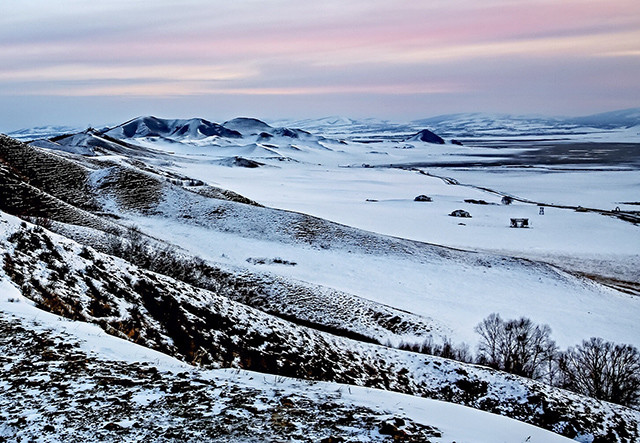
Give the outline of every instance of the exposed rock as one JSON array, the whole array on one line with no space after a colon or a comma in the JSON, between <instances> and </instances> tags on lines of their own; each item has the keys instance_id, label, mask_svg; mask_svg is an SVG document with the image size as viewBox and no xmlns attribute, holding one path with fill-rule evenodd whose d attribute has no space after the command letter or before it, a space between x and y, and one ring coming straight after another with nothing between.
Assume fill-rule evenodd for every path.
<instances>
[{"instance_id":1,"label":"exposed rock","mask_svg":"<svg viewBox=\"0 0 640 443\"><path fill-rule=\"evenodd\" d=\"M264 163L262 163L249 159L237 156L232 158L230 163L229 166L234 166L248 168L257 168L261 166L264 166Z\"/></svg>"},{"instance_id":2,"label":"exposed rock","mask_svg":"<svg viewBox=\"0 0 640 443\"><path fill-rule=\"evenodd\" d=\"M301 137L302 136L308 136L312 135L308 132L300 129L278 128L274 131L274 134L283 137L293 138L297 139Z\"/></svg>"}]
</instances>

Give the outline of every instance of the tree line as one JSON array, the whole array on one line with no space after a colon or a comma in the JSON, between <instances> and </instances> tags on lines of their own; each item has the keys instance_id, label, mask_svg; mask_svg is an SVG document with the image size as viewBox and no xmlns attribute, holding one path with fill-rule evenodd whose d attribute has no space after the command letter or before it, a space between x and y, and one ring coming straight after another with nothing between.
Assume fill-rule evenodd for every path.
<instances>
[{"instance_id":1,"label":"tree line","mask_svg":"<svg viewBox=\"0 0 640 443\"><path fill-rule=\"evenodd\" d=\"M636 347L626 344L616 344L595 336L561 352L551 337L551 328L547 325L539 325L524 317L518 319L504 320L495 312L486 318L475 327L475 331L480 335L476 363L518 375L528 377L599 399L637 408L640 404L640 353Z\"/></svg>"}]
</instances>

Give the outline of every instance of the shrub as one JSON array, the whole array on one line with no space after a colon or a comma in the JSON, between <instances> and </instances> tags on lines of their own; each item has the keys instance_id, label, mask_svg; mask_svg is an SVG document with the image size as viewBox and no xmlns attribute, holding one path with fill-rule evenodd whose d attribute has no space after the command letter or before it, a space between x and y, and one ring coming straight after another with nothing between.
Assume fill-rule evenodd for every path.
<instances>
[{"instance_id":1,"label":"shrub","mask_svg":"<svg viewBox=\"0 0 640 443\"><path fill-rule=\"evenodd\" d=\"M207 289L212 289L207 283L205 274L210 273L211 269L204 260L198 257L187 258L179 254L171 244L161 248L154 247L137 226L130 226L122 237L116 235L112 235L106 247L106 252L148 270L169 276L195 286Z\"/></svg>"},{"instance_id":2,"label":"shrub","mask_svg":"<svg viewBox=\"0 0 640 443\"><path fill-rule=\"evenodd\" d=\"M454 344L449 337L445 337L442 344L437 344L434 342L432 337L428 337L422 344L401 342L398 347L398 349L446 358L462 362L469 363L473 362L473 357L466 342L459 345ZM392 347L388 343L387 346Z\"/></svg>"}]
</instances>

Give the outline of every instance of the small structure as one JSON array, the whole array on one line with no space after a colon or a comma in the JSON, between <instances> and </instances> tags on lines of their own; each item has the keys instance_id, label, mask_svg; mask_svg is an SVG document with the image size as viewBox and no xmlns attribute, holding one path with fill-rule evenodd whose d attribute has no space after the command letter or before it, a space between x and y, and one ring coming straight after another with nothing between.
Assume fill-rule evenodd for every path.
<instances>
[{"instance_id":1,"label":"small structure","mask_svg":"<svg viewBox=\"0 0 640 443\"><path fill-rule=\"evenodd\" d=\"M503 196L502 201L501 199L502 204L506 205L510 205L513 201L513 198L509 196Z\"/></svg>"},{"instance_id":2,"label":"small structure","mask_svg":"<svg viewBox=\"0 0 640 443\"><path fill-rule=\"evenodd\" d=\"M544 207L541 206L539 209L539 215L544 215Z\"/></svg>"},{"instance_id":3,"label":"small structure","mask_svg":"<svg viewBox=\"0 0 640 443\"><path fill-rule=\"evenodd\" d=\"M448 215L451 216L456 217L471 218L471 216L468 212L461 209L457 209L459 210L455 210Z\"/></svg>"},{"instance_id":4,"label":"small structure","mask_svg":"<svg viewBox=\"0 0 640 443\"><path fill-rule=\"evenodd\" d=\"M425 195L419 195L414 198L414 201L419 202L432 202L432 198Z\"/></svg>"},{"instance_id":5,"label":"small structure","mask_svg":"<svg viewBox=\"0 0 640 443\"><path fill-rule=\"evenodd\" d=\"M513 228L528 228L529 226L529 219L527 218L512 218L510 219L511 225L509 225Z\"/></svg>"}]
</instances>

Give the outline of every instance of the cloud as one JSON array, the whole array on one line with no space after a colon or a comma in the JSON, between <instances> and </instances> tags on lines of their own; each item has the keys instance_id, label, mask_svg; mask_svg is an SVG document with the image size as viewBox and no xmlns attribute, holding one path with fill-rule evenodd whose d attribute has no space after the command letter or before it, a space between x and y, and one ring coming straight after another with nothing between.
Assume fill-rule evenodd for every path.
<instances>
[{"instance_id":1,"label":"cloud","mask_svg":"<svg viewBox=\"0 0 640 443\"><path fill-rule=\"evenodd\" d=\"M293 102L301 97L331 96L331 104L350 97L374 96L385 109L402 109L400 103L411 95L437 95L446 105L467 109L470 103L491 107L510 106L546 106L538 97L549 97L569 103L582 95L623 97L630 103L638 98L640 87L624 80L626 93L603 86L612 75L622 79L640 78L637 60L640 53L640 11L635 0L483 0L434 0L427 2L411 0L329 0L314 2L296 0L184 1L155 0L88 2L84 0L0 2L0 96L94 97L190 97L207 96L280 98ZM575 66L581 67L589 76L576 70ZM579 77L571 79L565 72Z\"/></svg>"},{"instance_id":2,"label":"cloud","mask_svg":"<svg viewBox=\"0 0 640 443\"><path fill-rule=\"evenodd\" d=\"M66 81L127 80L133 81L144 80L156 80L195 81L199 80L216 81L226 81L250 78L257 76L259 71L243 65L221 65L175 64L145 65L130 65L118 66L94 64L71 64L58 64L36 68L20 69L6 69L0 72L0 81L41 82L47 82Z\"/></svg>"}]
</instances>

